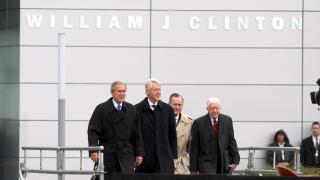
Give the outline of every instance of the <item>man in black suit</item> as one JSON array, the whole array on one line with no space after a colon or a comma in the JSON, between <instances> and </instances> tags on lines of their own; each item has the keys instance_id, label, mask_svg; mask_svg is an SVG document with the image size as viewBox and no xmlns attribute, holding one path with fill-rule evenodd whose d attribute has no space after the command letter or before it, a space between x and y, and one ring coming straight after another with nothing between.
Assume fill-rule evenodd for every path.
<instances>
[{"instance_id":1,"label":"man in black suit","mask_svg":"<svg viewBox=\"0 0 320 180\"><path fill-rule=\"evenodd\" d=\"M205 115L195 120L192 127L191 134L190 159L190 172L193 174L225 174L230 172L234 170L238 165L240 160L240 156L238 150L236 141L234 137L234 133L232 120L229 116L220 113L221 106L220 99L211 97L213 98L208 98L207 105L208 114Z\"/></svg>"},{"instance_id":2,"label":"man in black suit","mask_svg":"<svg viewBox=\"0 0 320 180\"><path fill-rule=\"evenodd\" d=\"M174 170L174 161L177 157L177 145L176 128L173 109L172 110L171 106L165 103L160 100L161 92L161 85L159 81L155 79L149 79L145 85L145 89L147 97L136 105L141 121L141 127L143 142L145 149L145 155L144 160L142 164L136 168L136 173L160 173L173 174Z\"/></svg>"},{"instance_id":3,"label":"man in black suit","mask_svg":"<svg viewBox=\"0 0 320 180\"><path fill-rule=\"evenodd\" d=\"M104 160L105 170L109 173L116 172L133 173L135 166L139 166L143 162L144 151L141 134L140 122L136 108L131 104L125 101L127 87L123 82L117 81L112 83L110 89L112 97L105 102L98 105L95 109L90 120L88 127L88 138L89 146L93 146L104 145ZM90 156L94 163L98 161L98 152L89 152Z\"/></svg>"},{"instance_id":4,"label":"man in black suit","mask_svg":"<svg viewBox=\"0 0 320 180\"><path fill-rule=\"evenodd\" d=\"M320 143L320 126L319 122L313 122L312 125L311 132L312 130L312 135L304 139L303 140L301 144L300 151L300 156L302 165L306 166L315 167L320 167Z\"/></svg>"}]
</instances>

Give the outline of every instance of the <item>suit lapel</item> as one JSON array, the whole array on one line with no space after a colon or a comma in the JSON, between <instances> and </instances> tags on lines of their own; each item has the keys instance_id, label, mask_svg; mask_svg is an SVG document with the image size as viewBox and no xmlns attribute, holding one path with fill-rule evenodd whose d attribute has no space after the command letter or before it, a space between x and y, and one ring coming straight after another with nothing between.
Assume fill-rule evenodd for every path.
<instances>
[{"instance_id":1,"label":"suit lapel","mask_svg":"<svg viewBox=\"0 0 320 180\"><path fill-rule=\"evenodd\" d=\"M314 143L312 138L312 134L309 139L310 149L311 147L312 153L313 153L317 152L316 151Z\"/></svg>"},{"instance_id":2,"label":"suit lapel","mask_svg":"<svg viewBox=\"0 0 320 180\"><path fill-rule=\"evenodd\" d=\"M211 136L216 136L214 133L212 125L211 119L209 115L210 114L207 114L205 123L205 127L208 127L208 131L213 135Z\"/></svg>"},{"instance_id":3,"label":"suit lapel","mask_svg":"<svg viewBox=\"0 0 320 180\"><path fill-rule=\"evenodd\" d=\"M126 111L127 107L125 102L122 102L122 108L120 112L119 113L116 109L112 110L115 112L113 114L115 118L114 124L117 124L118 122L126 119L125 117L126 113L125 115L122 111Z\"/></svg>"},{"instance_id":4,"label":"suit lapel","mask_svg":"<svg viewBox=\"0 0 320 180\"><path fill-rule=\"evenodd\" d=\"M218 118L219 129L218 134L219 139L222 135L224 131L225 125L225 121L223 121L221 115L219 115Z\"/></svg>"},{"instance_id":5,"label":"suit lapel","mask_svg":"<svg viewBox=\"0 0 320 180\"><path fill-rule=\"evenodd\" d=\"M179 137L182 136L187 133L186 126L187 128L188 121L186 120L186 116L185 118L182 114L181 116L180 123L178 124L176 128L177 134Z\"/></svg>"}]
</instances>

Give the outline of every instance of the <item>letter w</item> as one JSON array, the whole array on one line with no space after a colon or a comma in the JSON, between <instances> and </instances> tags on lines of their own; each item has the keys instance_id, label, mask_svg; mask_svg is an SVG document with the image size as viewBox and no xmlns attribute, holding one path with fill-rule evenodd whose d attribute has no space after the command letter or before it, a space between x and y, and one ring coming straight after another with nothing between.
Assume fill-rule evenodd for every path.
<instances>
[{"instance_id":1,"label":"letter w","mask_svg":"<svg viewBox=\"0 0 320 180\"><path fill-rule=\"evenodd\" d=\"M41 25L43 17L42 15L33 15L27 14L26 17L27 15L28 26L31 28L39 28Z\"/></svg>"}]
</instances>

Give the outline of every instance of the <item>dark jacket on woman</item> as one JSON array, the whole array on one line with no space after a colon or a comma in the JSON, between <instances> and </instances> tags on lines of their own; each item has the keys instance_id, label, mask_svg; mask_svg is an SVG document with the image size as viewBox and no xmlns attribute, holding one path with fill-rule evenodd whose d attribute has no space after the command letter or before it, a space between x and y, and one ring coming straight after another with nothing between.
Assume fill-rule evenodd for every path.
<instances>
[{"instance_id":1,"label":"dark jacket on woman","mask_svg":"<svg viewBox=\"0 0 320 180\"><path fill-rule=\"evenodd\" d=\"M282 157L282 152L280 151L276 151L276 153L275 160L276 164L284 162L290 163L291 165L294 159L294 152L292 151L284 151L284 160ZM284 147L294 147L290 144L289 139L285 131L281 129L275 133L273 141L270 145L269 143L269 147L279 147L278 140L277 142L277 137L280 133L281 134L284 136L284 140L285 142ZM268 164L273 165L273 151L267 151L267 160Z\"/></svg>"}]
</instances>

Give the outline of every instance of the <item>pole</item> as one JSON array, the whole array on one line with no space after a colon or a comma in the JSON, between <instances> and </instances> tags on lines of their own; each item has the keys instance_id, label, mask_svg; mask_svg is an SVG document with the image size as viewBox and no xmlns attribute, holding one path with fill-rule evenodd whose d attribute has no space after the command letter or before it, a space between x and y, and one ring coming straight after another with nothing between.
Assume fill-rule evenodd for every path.
<instances>
[{"instance_id":1,"label":"pole","mask_svg":"<svg viewBox=\"0 0 320 180\"><path fill-rule=\"evenodd\" d=\"M58 146L60 147L64 147L65 145L65 33L58 33L58 85ZM58 169L63 171L64 167L64 151L59 151L59 158L57 158L58 164ZM64 175L60 174L58 174L58 180L64 180Z\"/></svg>"}]
</instances>

